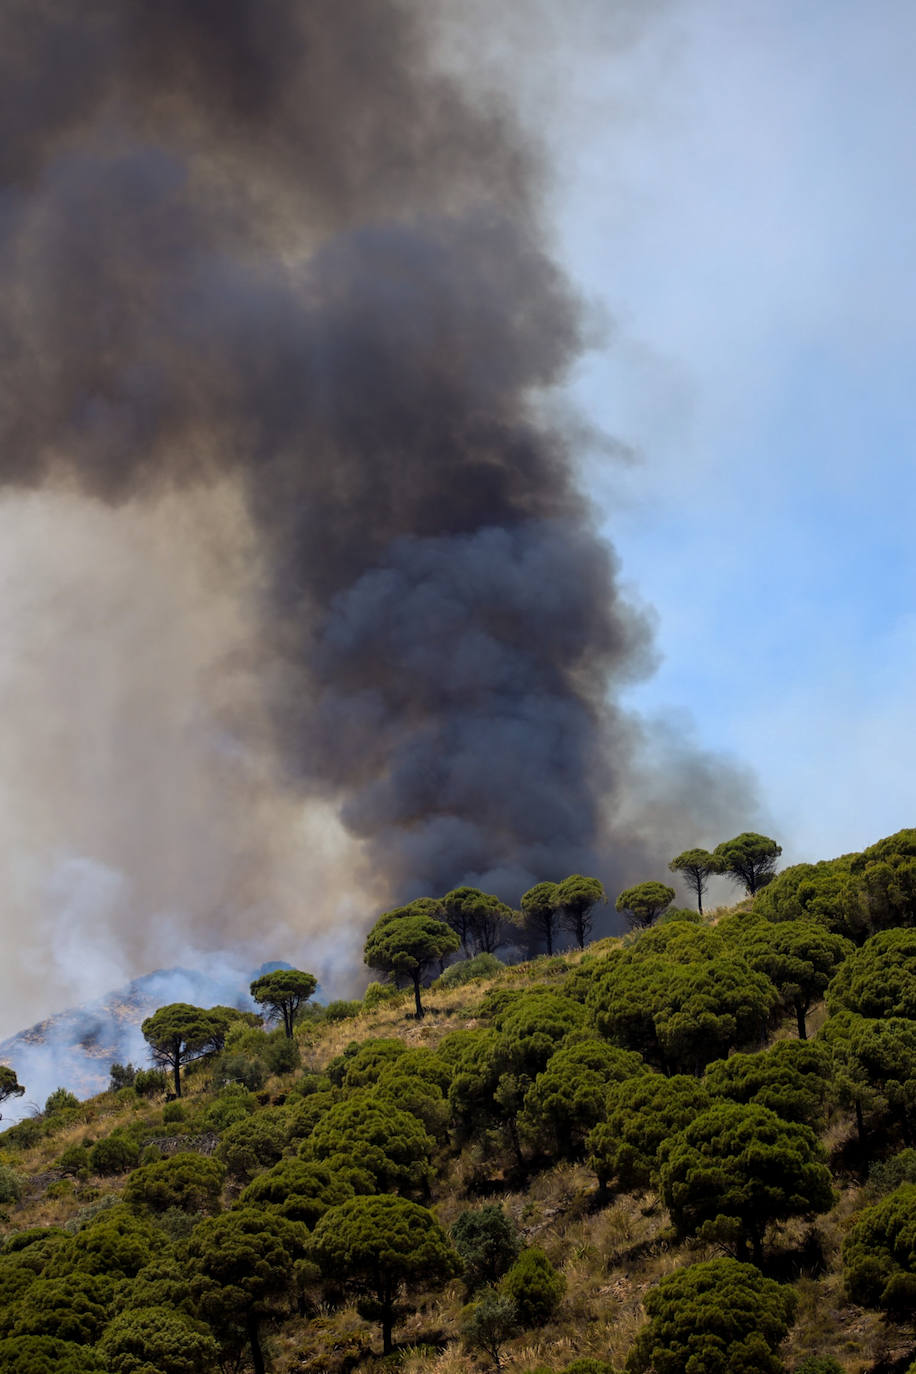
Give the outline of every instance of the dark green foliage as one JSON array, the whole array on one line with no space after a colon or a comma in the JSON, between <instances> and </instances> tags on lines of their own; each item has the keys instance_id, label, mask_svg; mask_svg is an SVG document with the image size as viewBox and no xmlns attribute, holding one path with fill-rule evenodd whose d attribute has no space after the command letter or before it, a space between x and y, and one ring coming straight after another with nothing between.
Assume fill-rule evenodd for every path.
<instances>
[{"instance_id":1,"label":"dark green foliage","mask_svg":"<svg viewBox=\"0 0 916 1374\"><path fill-rule=\"evenodd\" d=\"M593 909L598 903L607 901L603 884L596 878L574 873L557 885L557 898L562 915L563 924L574 937L579 948L583 948L591 933Z\"/></svg>"},{"instance_id":2,"label":"dark green foliage","mask_svg":"<svg viewBox=\"0 0 916 1374\"><path fill-rule=\"evenodd\" d=\"M5 1147L23 1150L30 1149L40 1141L44 1134L42 1123L34 1118L28 1117L3 1132L3 1143Z\"/></svg>"},{"instance_id":3,"label":"dark green foliage","mask_svg":"<svg viewBox=\"0 0 916 1374\"><path fill-rule=\"evenodd\" d=\"M46 1101L44 1110L47 1115L78 1109L80 1105L79 1100L74 1094L62 1087L58 1087L49 1096Z\"/></svg>"},{"instance_id":4,"label":"dark green foliage","mask_svg":"<svg viewBox=\"0 0 916 1374\"><path fill-rule=\"evenodd\" d=\"M579 1157L588 1132L604 1118L608 1085L631 1077L646 1070L640 1056L598 1040L581 1040L564 1046L555 1052L526 1094L520 1123L526 1136L558 1156Z\"/></svg>"},{"instance_id":5,"label":"dark green foliage","mask_svg":"<svg viewBox=\"0 0 916 1374\"><path fill-rule=\"evenodd\" d=\"M189 1275L187 1267L168 1251L164 1251L162 1255L139 1271L126 1294L125 1306L129 1308L163 1307L193 1315L193 1301L189 1289Z\"/></svg>"},{"instance_id":6,"label":"dark green foliage","mask_svg":"<svg viewBox=\"0 0 916 1374\"><path fill-rule=\"evenodd\" d=\"M721 865L720 871L744 886L747 893L753 895L773 879L775 872L775 864L783 849L774 840L754 832L744 832L734 838L718 845L714 851L714 856Z\"/></svg>"},{"instance_id":7,"label":"dark green foliage","mask_svg":"<svg viewBox=\"0 0 916 1374\"><path fill-rule=\"evenodd\" d=\"M868 911L869 923L873 930L881 930L896 926L913 926L916 922L916 828L903 830L881 840L852 858L851 871L858 885Z\"/></svg>"},{"instance_id":8,"label":"dark green foliage","mask_svg":"<svg viewBox=\"0 0 916 1374\"><path fill-rule=\"evenodd\" d=\"M501 1354L504 1343L518 1331L519 1319L515 1304L510 1297L488 1288L477 1300L462 1311L460 1325L461 1336L466 1347L471 1350L478 1350L488 1355L497 1371L501 1370Z\"/></svg>"},{"instance_id":9,"label":"dark green foliage","mask_svg":"<svg viewBox=\"0 0 916 1374\"><path fill-rule=\"evenodd\" d=\"M712 1064L706 1070L705 1081L712 1095L741 1103L753 1103L770 1109L786 1120L803 1122L815 1128L823 1122L827 1098L830 1088L831 1062L829 1053L820 1042L782 1040L769 1049L752 1054L736 1054Z\"/></svg>"},{"instance_id":10,"label":"dark green foliage","mask_svg":"<svg viewBox=\"0 0 916 1374\"><path fill-rule=\"evenodd\" d=\"M374 1093L379 1101L389 1104L416 1117L431 1136L438 1141L445 1141L448 1133L449 1107L441 1087L424 1079L419 1075L406 1072L398 1073L396 1067L387 1071L380 1078Z\"/></svg>"},{"instance_id":11,"label":"dark green foliage","mask_svg":"<svg viewBox=\"0 0 916 1374\"><path fill-rule=\"evenodd\" d=\"M843 1366L831 1356L821 1357L816 1356L807 1358L794 1367L793 1374L846 1374Z\"/></svg>"},{"instance_id":12,"label":"dark green foliage","mask_svg":"<svg viewBox=\"0 0 916 1374\"><path fill-rule=\"evenodd\" d=\"M626 1365L627 1374L641 1374L652 1369L653 1374L782 1374L783 1366L776 1353L791 1324L798 1298L792 1289L763 1277L755 1267L724 1258L681 1268L661 1280L646 1296L645 1307L649 1322L639 1336Z\"/></svg>"},{"instance_id":13,"label":"dark green foliage","mask_svg":"<svg viewBox=\"0 0 916 1374\"><path fill-rule=\"evenodd\" d=\"M187 1249L192 1263L191 1290L202 1314L217 1330L244 1325L257 1374L262 1374L264 1367L260 1341L260 1325L265 1317L288 1312L296 1301L296 1263L303 1255L307 1233L304 1228L269 1210L241 1207L201 1221L191 1234Z\"/></svg>"},{"instance_id":14,"label":"dark green foliage","mask_svg":"<svg viewBox=\"0 0 916 1374\"><path fill-rule=\"evenodd\" d=\"M126 1065L118 1063L112 1063L110 1070L109 1091L117 1092L126 1087L134 1087L137 1071L131 1062Z\"/></svg>"},{"instance_id":15,"label":"dark green foliage","mask_svg":"<svg viewBox=\"0 0 916 1374\"><path fill-rule=\"evenodd\" d=\"M563 995L544 989L535 988L515 995L493 1019L501 1034L507 1057L513 1072L533 1076L541 1072L566 1035L585 1026L586 1017L581 1005Z\"/></svg>"},{"instance_id":16,"label":"dark green foliage","mask_svg":"<svg viewBox=\"0 0 916 1374\"><path fill-rule=\"evenodd\" d=\"M146 1207L155 1212L162 1212L172 1206L189 1213L213 1211L217 1209L226 1172L224 1165L215 1159L192 1153L180 1153L155 1163L138 1168L128 1178L123 1195L125 1203L137 1207Z\"/></svg>"},{"instance_id":17,"label":"dark green foliage","mask_svg":"<svg viewBox=\"0 0 916 1374\"><path fill-rule=\"evenodd\" d=\"M726 1056L731 1049L761 1043L779 996L770 981L737 957L721 953L722 941L707 929L676 923L644 933L632 948L607 960L605 970L596 979L586 1003L599 1031L613 1042L637 1051L670 1071L699 1073L712 1060Z\"/></svg>"},{"instance_id":18,"label":"dark green foliage","mask_svg":"<svg viewBox=\"0 0 916 1374\"><path fill-rule=\"evenodd\" d=\"M544 1252L537 1247L531 1247L523 1251L501 1281L500 1292L514 1303L520 1326L527 1328L544 1326L556 1314L565 1293L565 1280L552 1265Z\"/></svg>"},{"instance_id":19,"label":"dark green foliage","mask_svg":"<svg viewBox=\"0 0 916 1374\"><path fill-rule=\"evenodd\" d=\"M89 1153L89 1166L91 1171L103 1175L111 1175L125 1172L135 1167L139 1156L139 1148L136 1141L129 1136L117 1130L103 1137L93 1145Z\"/></svg>"},{"instance_id":20,"label":"dark green foliage","mask_svg":"<svg viewBox=\"0 0 916 1374\"><path fill-rule=\"evenodd\" d=\"M316 1227L308 1252L326 1281L342 1284L370 1302L361 1304L364 1315L372 1314L381 1323L384 1353L391 1352L397 1297L414 1288L440 1285L458 1272L459 1261L445 1234L430 1212L417 1204L396 1196L357 1197L327 1212Z\"/></svg>"},{"instance_id":21,"label":"dark green foliage","mask_svg":"<svg viewBox=\"0 0 916 1374\"><path fill-rule=\"evenodd\" d=\"M806 1016L814 1002L822 997L833 975L846 958L854 953L854 947L850 941L825 929L820 923L809 918L782 922L777 925L761 920L749 923L739 951L750 967L766 975L777 989L786 1007L794 1012L799 1038L806 1039Z\"/></svg>"},{"instance_id":22,"label":"dark green foliage","mask_svg":"<svg viewBox=\"0 0 916 1374\"><path fill-rule=\"evenodd\" d=\"M133 1086L138 1095L149 1098L165 1093L168 1080L166 1075L162 1070L152 1069L148 1070L138 1070L135 1076Z\"/></svg>"},{"instance_id":23,"label":"dark green foliage","mask_svg":"<svg viewBox=\"0 0 916 1374\"><path fill-rule=\"evenodd\" d=\"M542 942L546 945L547 953L552 954L558 925L560 904L557 884L550 882L539 882L523 894L520 904L531 946L535 948Z\"/></svg>"},{"instance_id":24,"label":"dark green foliage","mask_svg":"<svg viewBox=\"0 0 916 1374\"><path fill-rule=\"evenodd\" d=\"M305 1005L318 986L318 981L311 973L293 969L277 969L258 978L250 984L250 993L254 1001L265 1008L265 1016L282 1021L286 1037L292 1040L294 1025Z\"/></svg>"},{"instance_id":25,"label":"dark green foliage","mask_svg":"<svg viewBox=\"0 0 916 1374\"><path fill-rule=\"evenodd\" d=\"M711 1096L705 1085L693 1076L676 1075L669 1077L655 1073L645 1073L612 1085L607 1094L606 1119L596 1125L589 1135L586 1144L589 1166L594 1169L603 1188L616 1179L621 1189L629 1190L648 1186L657 1173L659 1149L662 1143L678 1133L711 1105Z\"/></svg>"},{"instance_id":26,"label":"dark green foliage","mask_svg":"<svg viewBox=\"0 0 916 1374\"><path fill-rule=\"evenodd\" d=\"M615 1374L614 1367L609 1363L596 1359L586 1357L575 1360L564 1368L561 1374Z\"/></svg>"},{"instance_id":27,"label":"dark green foliage","mask_svg":"<svg viewBox=\"0 0 916 1374\"><path fill-rule=\"evenodd\" d=\"M615 904L616 910L624 914L631 927L648 928L670 906L675 896L675 889L656 881L647 881L620 892Z\"/></svg>"},{"instance_id":28,"label":"dark green foliage","mask_svg":"<svg viewBox=\"0 0 916 1374\"><path fill-rule=\"evenodd\" d=\"M16 1202L20 1199L22 1190L19 1176L10 1168L0 1165L0 1206L5 1206Z\"/></svg>"},{"instance_id":29,"label":"dark green foliage","mask_svg":"<svg viewBox=\"0 0 916 1374\"><path fill-rule=\"evenodd\" d=\"M764 1232L769 1223L797 1215L806 1216L830 1210L834 1197L824 1154L810 1127L785 1121L766 1108L725 1102L714 1105L660 1148L659 1190L679 1234L733 1244L742 1259L749 1238L755 1261L761 1258Z\"/></svg>"},{"instance_id":30,"label":"dark green foliage","mask_svg":"<svg viewBox=\"0 0 916 1374\"><path fill-rule=\"evenodd\" d=\"M354 1088L375 1084L381 1071L403 1056L407 1051L407 1047L403 1041L394 1037L367 1039L361 1042L351 1042L341 1054L327 1066L326 1073L332 1084L347 1088Z\"/></svg>"},{"instance_id":31,"label":"dark green foliage","mask_svg":"<svg viewBox=\"0 0 916 1374\"><path fill-rule=\"evenodd\" d=\"M289 1220L303 1223L311 1229L330 1207L337 1206L354 1196L354 1188L350 1182L325 1164L294 1158L282 1160L252 1181L241 1194L240 1205L258 1208L270 1207Z\"/></svg>"},{"instance_id":32,"label":"dark green foliage","mask_svg":"<svg viewBox=\"0 0 916 1374\"><path fill-rule=\"evenodd\" d=\"M851 867L855 855L848 855L838 859L812 864L795 865L778 874L755 898L754 913L772 922L811 918L831 931L859 940L868 933L869 921L867 906Z\"/></svg>"},{"instance_id":33,"label":"dark green foliage","mask_svg":"<svg viewBox=\"0 0 916 1374\"><path fill-rule=\"evenodd\" d=\"M263 1088L265 1077L265 1066L261 1058L253 1058L245 1054L227 1052L214 1060L211 1073L211 1082L215 1089L220 1089L233 1084L240 1084L247 1092L254 1093Z\"/></svg>"},{"instance_id":34,"label":"dark green foliage","mask_svg":"<svg viewBox=\"0 0 916 1374\"><path fill-rule=\"evenodd\" d=\"M427 913L437 915L448 923L458 936L460 944L467 955L486 953L492 954L504 941L507 934L515 924L515 913L495 896L469 886L463 886L448 892L438 905L438 910Z\"/></svg>"},{"instance_id":35,"label":"dark green foliage","mask_svg":"<svg viewBox=\"0 0 916 1374\"><path fill-rule=\"evenodd\" d=\"M206 1127L222 1133L230 1127L254 1114L257 1109L257 1097L241 1083L229 1083L220 1089L215 1099L205 1112L203 1120ZM184 1120L184 1109L181 1103L171 1103L164 1109L163 1120L169 1120L167 1113L176 1106L182 1110L178 1120Z\"/></svg>"},{"instance_id":36,"label":"dark green foliage","mask_svg":"<svg viewBox=\"0 0 916 1374\"><path fill-rule=\"evenodd\" d=\"M364 960L367 965L382 972L400 974L410 978L414 988L416 1014L418 1019L424 1015L420 993L421 981L429 968L458 949L460 941L456 932L444 922L404 907L385 913L379 918L368 937L364 949Z\"/></svg>"},{"instance_id":37,"label":"dark green foliage","mask_svg":"<svg viewBox=\"0 0 916 1374\"><path fill-rule=\"evenodd\" d=\"M680 873L697 898L698 913L702 914L702 898L707 888L709 876L722 872L722 861L710 852L700 848L694 848L683 852L669 863L669 871Z\"/></svg>"},{"instance_id":38,"label":"dark green foliage","mask_svg":"<svg viewBox=\"0 0 916 1374\"><path fill-rule=\"evenodd\" d=\"M284 1115L278 1108L258 1112L232 1124L223 1133L218 1149L219 1157L234 1178L242 1180L250 1179L261 1170L268 1167L281 1158L288 1139L288 1126Z\"/></svg>"},{"instance_id":39,"label":"dark green foliage","mask_svg":"<svg viewBox=\"0 0 916 1374\"><path fill-rule=\"evenodd\" d=\"M521 1247L521 1239L515 1226L498 1204L490 1204L462 1212L451 1227L450 1233L452 1242L461 1262L467 1291L471 1293L484 1286L495 1284L506 1272L518 1257Z\"/></svg>"},{"instance_id":40,"label":"dark green foliage","mask_svg":"<svg viewBox=\"0 0 916 1374\"><path fill-rule=\"evenodd\" d=\"M267 1071L274 1075L286 1075L294 1072L301 1067L301 1051L296 1040L278 1032L274 1035L269 1036L264 1047L264 1055Z\"/></svg>"},{"instance_id":41,"label":"dark green foliage","mask_svg":"<svg viewBox=\"0 0 916 1374\"><path fill-rule=\"evenodd\" d=\"M433 985L434 989L446 989L493 977L507 966L493 954L484 952L467 959L461 960L447 967Z\"/></svg>"},{"instance_id":42,"label":"dark green foliage","mask_svg":"<svg viewBox=\"0 0 916 1374\"><path fill-rule=\"evenodd\" d=\"M831 1013L846 1009L868 1018L899 1017L916 1020L916 928L898 928L879 933L871 937L843 963L827 989L826 1000Z\"/></svg>"},{"instance_id":43,"label":"dark green foliage","mask_svg":"<svg viewBox=\"0 0 916 1374\"><path fill-rule=\"evenodd\" d=\"M426 1194L432 1174L429 1162L434 1149L434 1142L417 1118L379 1099L369 1090L361 1090L335 1105L323 1115L301 1150L304 1156L335 1163L343 1158L355 1163L374 1178L376 1188L381 1192L391 1191Z\"/></svg>"},{"instance_id":44,"label":"dark green foliage","mask_svg":"<svg viewBox=\"0 0 916 1374\"><path fill-rule=\"evenodd\" d=\"M873 1165L869 1171L868 1186L870 1194L881 1196L893 1191L904 1183L916 1184L916 1148L907 1148Z\"/></svg>"},{"instance_id":45,"label":"dark green foliage","mask_svg":"<svg viewBox=\"0 0 916 1374\"><path fill-rule=\"evenodd\" d=\"M839 1103L854 1109L860 1138L865 1139L867 1117L872 1126L900 1125L906 1138L913 1130L913 1116L916 1099L916 1022L904 1018L868 1019L849 1012L841 1012L830 1017L818 1039L828 1050L832 1058L834 1090Z\"/></svg>"},{"instance_id":46,"label":"dark green foliage","mask_svg":"<svg viewBox=\"0 0 916 1374\"><path fill-rule=\"evenodd\" d=\"M48 1268L50 1273L63 1275L74 1268L89 1274L132 1277L166 1248L166 1243L160 1232L148 1221L135 1215L128 1207L118 1204L99 1212L73 1238L68 1247L59 1249Z\"/></svg>"},{"instance_id":47,"label":"dark green foliage","mask_svg":"<svg viewBox=\"0 0 916 1374\"><path fill-rule=\"evenodd\" d=\"M361 1000L351 1000L337 999L327 1004L324 1010L325 1019L330 1022L335 1022L353 1018L359 1014L363 1005Z\"/></svg>"},{"instance_id":48,"label":"dark green foliage","mask_svg":"<svg viewBox=\"0 0 916 1374\"><path fill-rule=\"evenodd\" d=\"M113 1320L99 1343L98 1352L110 1374L198 1374L207 1374L216 1367L219 1351L216 1341L205 1325L182 1313L163 1306L149 1306L123 1312Z\"/></svg>"},{"instance_id":49,"label":"dark green foliage","mask_svg":"<svg viewBox=\"0 0 916 1374\"><path fill-rule=\"evenodd\" d=\"M162 1119L164 1124L173 1124L187 1121L188 1114L185 1106L182 1102L177 1101L165 1104L162 1113Z\"/></svg>"},{"instance_id":50,"label":"dark green foliage","mask_svg":"<svg viewBox=\"0 0 916 1374\"><path fill-rule=\"evenodd\" d=\"M222 1009L207 1010L184 1003L174 1003L159 1009L142 1023L141 1030L150 1047L154 1062L171 1070L176 1096L181 1097L181 1067L222 1048L229 1022Z\"/></svg>"},{"instance_id":51,"label":"dark green foliage","mask_svg":"<svg viewBox=\"0 0 916 1374\"><path fill-rule=\"evenodd\" d=\"M23 1336L0 1340L0 1370L7 1371L11 1374L107 1374L103 1366L98 1360L94 1352L76 1343L59 1340L49 1336Z\"/></svg>"},{"instance_id":52,"label":"dark green foliage","mask_svg":"<svg viewBox=\"0 0 916 1374\"><path fill-rule=\"evenodd\" d=\"M844 1278L849 1296L853 1301L900 1315L912 1313L916 1300L916 1184L905 1183L876 1205L866 1209L850 1230L843 1247Z\"/></svg>"},{"instance_id":53,"label":"dark green foliage","mask_svg":"<svg viewBox=\"0 0 916 1374\"><path fill-rule=\"evenodd\" d=\"M14 1335L43 1335L83 1345L92 1344L97 1340L109 1318L110 1287L96 1277L79 1273L73 1273L61 1278L36 1278L15 1308Z\"/></svg>"},{"instance_id":54,"label":"dark green foliage","mask_svg":"<svg viewBox=\"0 0 916 1374\"><path fill-rule=\"evenodd\" d=\"M12 1097L21 1097L25 1091L25 1087L19 1084L15 1070L5 1065L0 1065L0 1104Z\"/></svg>"}]
</instances>

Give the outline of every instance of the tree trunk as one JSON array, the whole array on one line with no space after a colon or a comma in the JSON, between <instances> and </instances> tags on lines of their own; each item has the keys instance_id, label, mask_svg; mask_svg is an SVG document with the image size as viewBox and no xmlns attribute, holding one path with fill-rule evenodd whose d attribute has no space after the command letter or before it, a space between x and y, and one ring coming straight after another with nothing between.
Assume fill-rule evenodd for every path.
<instances>
[{"instance_id":1,"label":"tree trunk","mask_svg":"<svg viewBox=\"0 0 916 1374\"><path fill-rule=\"evenodd\" d=\"M176 1097L181 1099L180 1061L177 1054L173 1061L173 1079Z\"/></svg>"},{"instance_id":2,"label":"tree trunk","mask_svg":"<svg viewBox=\"0 0 916 1374\"><path fill-rule=\"evenodd\" d=\"M393 1350L393 1342L392 1338L394 1294L390 1291L384 1291L381 1302L381 1319L383 1343L383 1355L391 1354Z\"/></svg>"},{"instance_id":3,"label":"tree trunk","mask_svg":"<svg viewBox=\"0 0 916 1374\"><path fill-rule=\"evenodd\" d=\"M265 1365L259 1337L258 1320L254 1315L249 1314L246 1321L247 1331L251 1348L254 1374L265 1374Z\"/></svg>"},{"instance_id":4,"label":"tree trunk","mask_svg":"<svg viewBox=\"0 0 916 1374\"><path fill-rule=\"evenodd\" d=\"M420 977L418 972L413 978L414 986L416 1014L417 1019L421 1019L424 1015L424 1010L422 1006L420 992Z\"/></svg>"},{"instance_id":5,"label":"tree trunk","mask_svg":"<svg viewBox=\"0 0 916 1374\"><path fill-rule=\"evenodd\" d=\"M802 1003L796 1001L795 1006L799 1039L803 1040L807 1040L806 1021L806 1011Z\"/></svg>"},{"instance_id":6,"label":"tree trunk","mask_svg":"<svg viewBox=\"0 0 916 1374\"><path fill-rule=\"evenodd\" d=\"M284 1006L282 1010L286 1039L293 1040L293 1009L289 1006Z\"/></svg>"}]
</instances>

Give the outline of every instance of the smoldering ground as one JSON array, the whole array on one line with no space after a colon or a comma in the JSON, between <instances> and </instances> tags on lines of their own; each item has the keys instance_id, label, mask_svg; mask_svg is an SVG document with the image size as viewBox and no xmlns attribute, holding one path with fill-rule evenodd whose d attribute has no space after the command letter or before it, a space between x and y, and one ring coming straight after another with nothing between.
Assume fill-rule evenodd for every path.
<instances>
[{"instance_id":1,"label":"smoldering ground","mask_svg":"<svg viewBox=\"0 0 916 1374\"><path fill-rule=\"evenodd\" d=\"M41 983L52 950L84 945L135 973L141 964L188 962L185 950L288 939L262 955L308 959L324 937L326 968L354 963L361 932L380 904L472 881L514 900L532 880L597 871L611 884L645 875L682 844L712 840L747 798L740 774L679 750L662 799L641 812L631 783L650 768L640 729L615 703L616 690L652 664L649 623L620 594L615 561L575 480L574 428L551 422L542 399L561 384L584 345L583 311L552 256L540 216L544 176L532 144L501 103L469 96L433 59L426 6L385 0L167 0L152 6L137 0L13 0L0 12L0 290L0 453L9 520L22 520L17 556L7 573L9 650L32 666L8 685L7 860L20 877L7 917L32 931L18 950L20 1000ZM112 874L106 897L70 915L48 874L76 861ZM675 837L669 822L686 802L690 817Z\"/></svg>"}]
</instances>

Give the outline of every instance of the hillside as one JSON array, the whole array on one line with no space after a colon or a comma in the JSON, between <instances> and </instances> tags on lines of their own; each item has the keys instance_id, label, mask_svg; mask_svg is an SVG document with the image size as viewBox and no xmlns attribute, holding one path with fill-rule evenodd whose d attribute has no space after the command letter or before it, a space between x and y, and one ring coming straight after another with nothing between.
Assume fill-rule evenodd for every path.
<instances>
[{"instance_id":1,"label":"hillside","mask_svg":"<svg viewBox=\"0 0 916 1374\"><path fill-rule=\"evenodd\" d=\"M506 968L491 958L460 961L423 992L424 1017L416 1019L412 991L373 983L362 1001L305 1008L292 1039L237 1016L218 1051L185 1066L181 1100L166 1101L167 1080L149 1071L85 1102L56 1092L43 1112L0 1135L4 1248L0 1255L0 1370L180 1374L226 1371L476 1370L718 1374L763 1371L903 1374L915 1356L916 1174L912 1113L916 1031L916 942L909 889L913 831L854 857L785 871L751 900L703 918L676 911L646 930ZM390 1322L393 1353L380 1353Z\"/></svg>"}]
</instances>

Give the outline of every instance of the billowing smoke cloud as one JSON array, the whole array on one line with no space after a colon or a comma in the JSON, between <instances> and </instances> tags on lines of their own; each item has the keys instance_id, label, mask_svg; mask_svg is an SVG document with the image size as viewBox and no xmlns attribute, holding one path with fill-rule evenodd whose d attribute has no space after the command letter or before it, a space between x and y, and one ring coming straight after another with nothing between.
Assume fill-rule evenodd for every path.
<instances>
[{"instance_id":1,"label":"billowing smoke cloud","mask_svg":"<svg viewBox=\"0 0 916 1374\"><path fill-rule=\"evenodd\" d=\"M82 805L105 824L72 824L63 849L114 871L104 896L115 917L78 923L123 951L128 973L172 936L186 947L155 962L187 962L186 951L298 929L305 936L341 918L328 887L384 903L471 880L515 900L531 881L582 869L630 879L673 843L691 843L723 809L712 787L680 836L648 834L626 791L641 753L639 733L613 703L614 691L651 664L648 624L619 595L614 559L576 486L570 437L543 403L583 347L581 309L550 255L538 217L542 173L509 115L469 97L430 57L426 6L386 0L46 0L10 0L0 16L0 290L0 476L11 492L40 487L60 523L103 521L156 550L155 605L172 589L179 629L161 616L142 645L160 690L118 698L129 755L91 780ZM118 625L119 663L85 665L98 700L118 697L111 678L137 683L130 597L91 628L100 644L110 619ZM139 596L141 575L120 548L113 586L80 591L74 604L106 607L122 586ZM148 832L147 769L172 801L161 831ZM683 797L695 759L679 757L672 791ZM318 816L332 838L307 845L302 827ZM32 777L46 804L54 749ZM261 957L298 957L289 947L264 950ZM60 718L68 719L68 692L55 696Z\"/></svg>"}]
</instances>

